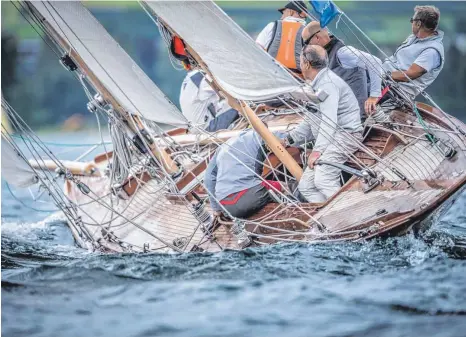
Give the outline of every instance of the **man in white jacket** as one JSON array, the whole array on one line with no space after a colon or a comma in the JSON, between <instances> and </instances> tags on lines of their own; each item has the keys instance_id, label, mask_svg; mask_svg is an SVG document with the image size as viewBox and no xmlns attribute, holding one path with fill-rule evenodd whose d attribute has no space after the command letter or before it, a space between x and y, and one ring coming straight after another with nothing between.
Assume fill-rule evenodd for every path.
<instances>
[{"instance_id":1,"label":"man in white jacket","mask_svg":"<svg viewBox=\"0 0 466 337\"><path fill-rule=\"evenodd\" d=\"M183 115L191 122L192 126L190 131L197 134L203 130L210 132L214 132L219 130L228 129L233 122L239 118L238 112L230 107L225 99L221 99L218 95L207 82L203 73L198 70L189 71L182 84L180 95L180 104Z\"/></svg>"}]
</instances>

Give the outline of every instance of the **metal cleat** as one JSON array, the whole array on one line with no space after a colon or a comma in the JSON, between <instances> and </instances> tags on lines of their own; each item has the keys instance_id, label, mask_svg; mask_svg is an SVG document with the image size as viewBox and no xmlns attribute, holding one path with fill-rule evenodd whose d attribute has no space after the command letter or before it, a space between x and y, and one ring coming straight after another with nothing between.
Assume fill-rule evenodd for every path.
<instances>
[{"instance_id":1,"label":"metal cleat","mask_svg":"<svg viewBox=\"0 0 466 337\"><path fill-rule=\"evenodd\" d=\"M237 243L240 248L243 249L251 245L253 242L244 227L244 223L242 221L235 219L234 224L231 228L230 231L237 240Z\"/></svg>"}]
</instances>

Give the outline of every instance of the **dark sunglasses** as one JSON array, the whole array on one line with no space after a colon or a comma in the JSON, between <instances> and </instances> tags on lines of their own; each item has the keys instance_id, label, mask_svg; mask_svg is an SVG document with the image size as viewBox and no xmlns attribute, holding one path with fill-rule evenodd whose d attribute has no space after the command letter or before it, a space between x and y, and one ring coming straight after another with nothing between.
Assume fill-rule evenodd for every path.
<instances>
[{"instance_id":1,"label":"dark sunglasses","mask_svg":"<svg viewBox=\"0 0 466 337\"><path fill-rule=\"evenodd\" d=\"M422 21L419 19L410 18L410 23L412 23L416 21Z\"/></svg>"},{"instance_id":2,"label":"dark sunglasses","mask_svg":"<svg viewBox=\"0 0 466 337\"><path fill-rule=\"evenodd\" d=\"M303 47L309 44L309 43L316 34L320 32L320 30L319 30L313 34L307 39L304 41L303 42L304 46L303 44Z\"/></svg>"}]
</instances>

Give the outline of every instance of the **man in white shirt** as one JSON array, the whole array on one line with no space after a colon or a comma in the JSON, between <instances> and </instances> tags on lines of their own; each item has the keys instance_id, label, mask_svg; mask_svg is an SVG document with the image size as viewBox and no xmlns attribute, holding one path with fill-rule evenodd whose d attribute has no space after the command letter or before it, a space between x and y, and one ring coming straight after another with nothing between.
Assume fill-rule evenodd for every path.
<instances>
[{"instance_id":1,"label":"man in white shirt","mask_svg":"<svg viewBox=\"0 0 466 337\"><path fill-rule=\"evenodd\" d=\"M278 61L286 67L295 72L300 73L299 57L302 47L302 43L301 34L305 24L307 5L302 1L293 1L286 4L286 6L278 10L282 13L281 19L270 23L260 32L255 42L259 45Z\"/></svg>"},{"instance_id":2,"label":"man in white shirt","mask_svg":"<svg viewBox=\"0 0 466 337\"><path fill-rule=\"evenodd\" d=\"M194 133L198 133L202 130L213 132L220 130L227 129L233 122L239 118L238 112L227 104L226 99L221 99L218 95L207 82L203 73L198 70L191 70L187 75L182 83L180 95L180 104L183 115L190 121L192 125L190 131Z\"/></svg>"},{"instance_id":3,"label":"man in white shirt","mask_svg":"<svg viewBox=\"0 0 466 337\"><path fill-rule=\"evenodd\" d=\"M327 51L329 58L329 68L344 80L350 87L357 98L363 117L365 112L370 115L376 108L376 104L381 94L383 69L381 60L375 56L352 47L346 45L334 36L330 35L327 29L320 27L320 23L316 21L312 21L303 29L302 37L304 44L317 45L321 46ZM368 82L370 84L368 89Z\"/></svg>"}]
</instances>

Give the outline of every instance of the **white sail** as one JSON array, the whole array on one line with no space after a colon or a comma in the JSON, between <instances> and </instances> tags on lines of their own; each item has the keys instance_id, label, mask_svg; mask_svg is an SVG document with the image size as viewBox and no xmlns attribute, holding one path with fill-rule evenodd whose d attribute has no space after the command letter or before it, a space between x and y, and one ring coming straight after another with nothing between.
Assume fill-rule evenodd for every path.
<instances>
[{"instance_id":1,"label":"white sail","mask_svg":"<svg viewBox=\"0 0 466 337\"><path fill-rule=\"evenodd\" d=\"M65 41L80 55L85 63L106 88L128 112L135 114L156 122L176 126L187 126L187 121L177 108L149 78L132 59L110 35L91 13L78 1L55 1L53 2L30 2L29 4L38 11L61 37Z\"/></svg>"},{"instance_id":2,"label":"white sail","mask_svg":"<svg viewBox=\"0 0 466 337\"><path fill-rule=\"evenodd\" d=\"M298 81L269 55L263 50L227 15L214 3L210 1L143 1L147 8L159 17L195 50L206 64L221 86L235 98L245 100L263 100L272 98L282 94L299 91L300 86Z\"/></svg>"},{"instance_id":3,"label":"white sail","mask_svg":"<svg viewBox=\"0 0 466 337\"><path fill-rule=\"evenodd\" d=\"M1 175L8 183L18 187L22 187L23 188L28 187L36 183L37 179L35 173L27 163L14 149L10 144L8 140L2 135L1 140Z\"/></svg>"}]
</instances>

